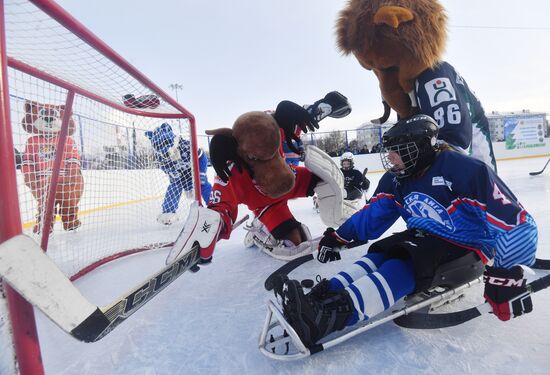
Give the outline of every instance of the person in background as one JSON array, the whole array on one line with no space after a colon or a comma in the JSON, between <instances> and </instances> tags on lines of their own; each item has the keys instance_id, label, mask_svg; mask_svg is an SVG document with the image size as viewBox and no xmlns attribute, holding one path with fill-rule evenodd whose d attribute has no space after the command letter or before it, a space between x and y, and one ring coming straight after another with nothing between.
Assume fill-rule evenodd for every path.
<instances>
[{"instance_id":1,"label":"person in background","mask_svg":"<svg viewBox=\"0 0 550 375\"><path fill-rule=\"evenodd\" d=\"M366 178L365 173L361 173L359 170L355 169L354 156L351 152L345 152L340 158L340 162L341 170L344 176L344 187L346 191L346 200L357 200L362 198L364 193L370 188L370 181Z\"/></svg>"}]
</instances>

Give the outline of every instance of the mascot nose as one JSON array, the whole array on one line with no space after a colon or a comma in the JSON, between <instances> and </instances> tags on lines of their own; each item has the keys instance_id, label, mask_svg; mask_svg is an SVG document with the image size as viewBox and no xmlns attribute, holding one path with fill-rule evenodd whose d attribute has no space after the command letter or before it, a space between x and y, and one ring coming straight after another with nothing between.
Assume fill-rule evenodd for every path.
<instances>
[{"instance_id":1,"label":"mascot nose","mask_svg":"<svg viewBox=\"0 0 550 375\"><path fill-rule=\"evenodd\" d=\"M47 117L43 117L43 120L47 122L47 123L51 123L55 121L56 119L55 117L49 116L45 116Z\"/></svg>"}]
</instances>

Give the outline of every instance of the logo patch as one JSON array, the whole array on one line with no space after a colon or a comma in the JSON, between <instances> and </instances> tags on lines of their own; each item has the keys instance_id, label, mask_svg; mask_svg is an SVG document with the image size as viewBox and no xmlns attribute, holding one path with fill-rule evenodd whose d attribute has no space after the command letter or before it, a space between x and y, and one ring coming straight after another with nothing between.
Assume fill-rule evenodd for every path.
<instances>
[{"instance_id":1,"label":"logo patch","mask_svg":"<svg viewBox=\"0 0 550 375\"><path fill-rule=\"evenodd\" d=\"M436 78L430 81L425 84L425 88L430 101L430 105L434 107L442 103L456 100L456 94L450 80L447 78L439 77L441 78Z\"/></svg>"},{"instance_id":2,"label":"logo patch","mask_svg":"<svg viewBox=\"0 0 550 375\"><path fill-rule=\"evenodd\" d=\"M445 181L443 177L441 176L436 176L432 178L432 186L443 186L445 185Z\"/></svg>"},{"instance_id":3,"label":"logo patch","mask_svg":"<svg viewBox=\"0 0 550 375\"><path fill-rule=\"evenodd\" d=\"M414 217L427 218L431 219L446 227L450 231L454 232L455 228L447 211L440 203L428 195L418 192L414 192L405 197L404 201L406 210Z\"/></svg>"}]
</instances>

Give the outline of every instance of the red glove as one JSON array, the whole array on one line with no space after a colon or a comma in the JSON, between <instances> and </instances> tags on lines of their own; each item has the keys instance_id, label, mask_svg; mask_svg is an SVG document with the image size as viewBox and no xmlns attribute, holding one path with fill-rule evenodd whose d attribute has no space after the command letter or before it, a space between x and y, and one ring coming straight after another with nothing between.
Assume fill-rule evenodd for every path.
<instances>
[{"instance_id":1,"label":"red glove","mask_svg":"<svg viewBox=\"0 0 550 375\"><path fill-rule=\"evenodd\" d=\"M510 269L499 268L495 268L487 266L483 277L485 284L484 296L487 302L491 305L493 312L500 320L505 321L523 314L531 312L533 308L530 293L526 287L526 280L523 276L523 269L519 266L515 266Z\"/></svg>"}]
</instances>

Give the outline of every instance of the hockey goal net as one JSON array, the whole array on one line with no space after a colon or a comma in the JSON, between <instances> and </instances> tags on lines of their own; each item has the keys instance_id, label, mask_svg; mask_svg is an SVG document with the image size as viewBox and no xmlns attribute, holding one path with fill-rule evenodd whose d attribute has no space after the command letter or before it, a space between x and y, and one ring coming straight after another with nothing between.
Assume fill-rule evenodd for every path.
<instances>
[{"instance_id":1,"label":"hockey goal net","mask_svg":"<svg viewBox=\"0 0 550 375\"><path fill-rule=\"evenodd\" d=\"M169 208L184 220L189 204L200 199L195 124L191 114L51 0L0 0L0 26L2 74L2 133L10 139L0 139L3 156L7 148L13 154L1 161L3 184L13 184L17 187L10 196L0 195L0 210L8 210L6 202L18 202L19 212L0 212L0 242L14 235L13 228L21 227L23 232L33 237L68 277L75 278L110 260L140 251L168 246L177 236L182 225L163 226L157 222L171 178L181 180L179 190L183 190L176 208L173 202ZM156 156L173 136L159 136L156 149L147 133L163 125L184 143L187 154L176 157L177 171L170 176L161 169ZM11 169L11 173L4 175L5 168Z\"/></svg>"}]
</instances>

